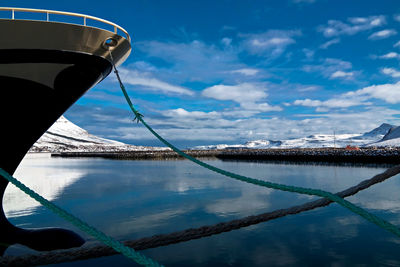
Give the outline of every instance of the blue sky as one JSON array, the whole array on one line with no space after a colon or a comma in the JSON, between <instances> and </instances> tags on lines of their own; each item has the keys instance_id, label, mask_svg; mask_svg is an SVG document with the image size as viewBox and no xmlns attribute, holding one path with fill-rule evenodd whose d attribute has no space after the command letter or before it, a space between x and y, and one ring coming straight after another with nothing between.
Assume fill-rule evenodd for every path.
<instances>
[{"instance_id":1,"label":"blue sky","mask_svg":"<svg viewBox=\"0 0 400 267\"><path fill-rule=\"evenodd\" d=\"M398 1L390 0L372 1L287 0L265 1L155 1L149 0L127 1L2 1L2 5L60 10L81 13L103 18L119 24L129 32L133 39L133 50L129 58L120 68L121 76L137 108L144 114L147 121L166 138L183 148L198 145L223 143L232 144L261 139L285 139L320 133L361 133L370 130L384 122L400 125L400 6ZM67 118L94 134L138 145L161 145L143 127L133 122L113 74L90 91L65 114Z\"/></svg>"}]
</instances>

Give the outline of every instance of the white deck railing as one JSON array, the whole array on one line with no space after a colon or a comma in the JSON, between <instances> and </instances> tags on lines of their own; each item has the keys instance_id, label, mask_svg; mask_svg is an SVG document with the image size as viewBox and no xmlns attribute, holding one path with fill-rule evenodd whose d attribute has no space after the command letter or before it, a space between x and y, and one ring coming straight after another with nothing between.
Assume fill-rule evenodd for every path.
<instances>
[{"instance_id":1,"label":"white deck railing","mask_svg":"<svg viewBox=\"0 0 400 267\"><path fill-rule=\"evenodd\" d=\"M122 31L125 35L126 39L130 42L131 42L131 40L130 36L126 30L120 26L116 24L106 20L92 16L77 13L58 11L38 9L23 8L1 7L0 6L0 11L10 11L11 13L11 19L19 19L15 17L15 13L17 12L36 13L41 13L46 14L46 19L37 19L41 21L53 22L50 18L50 14L62 15L75 17L79 17L83 19L82 23L71 23L74 24L86 26L87 26L87 21L88 19L100 22L105 24L110 25L114 28L114 33L118 35L118 30ZM108 30L104 28L100 29L106 30Z\"/></svg>"}]
</instances>

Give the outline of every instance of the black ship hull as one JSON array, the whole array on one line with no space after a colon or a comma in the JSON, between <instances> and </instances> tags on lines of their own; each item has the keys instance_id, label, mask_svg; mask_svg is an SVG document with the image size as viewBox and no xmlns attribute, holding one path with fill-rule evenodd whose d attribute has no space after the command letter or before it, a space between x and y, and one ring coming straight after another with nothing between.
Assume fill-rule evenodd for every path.
<instances>
[{"instance_id":1,"label":"black ship hull","mask_svg":"<svg viewBox=\"0 0 400 267\"><path fill-rule=\"evenodd\" d=\"M40 68L44 66L59 67L60 71L50 78L55 81L52 87L34 81L16 77L0 76L0 97L1 101L0 108L0 121L1 125L0 140L0 167L9 173L13 173L29 149L40 137L62 114L90 88L109 74L112 66L106 59L91 55L60 51L48 51L32 50L28 51L14 50L0 51L0 64L19 64L22 70L27 63L30 68ZM21 234L21 230L10 224L6 218L1 204L0 217L0 231L2 241L9 244L33 242L34 236L32 231L27 231L29 238ZM54 228L46 235L44 230L40 235L37 243L30 246L37 249L43 249L45 244L57 242L57 248L80 245L83 241L77 236L73 238L66 234L67 240L61 240L59 236L50 243L48 239L55 235ZM0 195L2 200L8 182L4 179L0 179ZM65 234L66 230L59 230Z\"/></svg>"},{"instance_id":2,"label":"black ship hull","mask_svg":"<svg viewBox=\"0 0 400 267\"><path fill-rule=\"evenodd\" d=\"M109 53L113 49L113 56L118 64L125 60L130 52L130 42L115 33L95 28L71 24L36 21L0 20L0 32L3 36L0 40L0 148L0 167L10 174L14 172L30 148L61 115L88 90L106 77L112 69ZM47 250L74 247L82 245L84 241L81 237L71 231L57 228L45 229L22 229L13 225L7 220L3 208L3 195L9 181L0 176L0 243L5 245L0 246L0 256L11 245L17 243L25 245L37 250Z\"/></svg>"}]
</instances>

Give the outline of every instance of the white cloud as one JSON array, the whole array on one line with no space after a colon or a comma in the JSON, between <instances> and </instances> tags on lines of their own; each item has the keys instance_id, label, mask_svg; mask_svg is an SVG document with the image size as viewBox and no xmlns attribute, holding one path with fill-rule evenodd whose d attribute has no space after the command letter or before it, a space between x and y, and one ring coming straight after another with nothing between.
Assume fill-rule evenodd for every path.
<instances>
[{"instance_id":1,"label":"white cloud","mask_svg":"<svg viewBox=\"0 0 400 267\"><path fill-rule=\"evenodd\" d=\"M342 59L328 58L327 58L323 60L321 64L317 65L305 65L302 69L308 72L325 70L325 71L330 74L326 76L329 76L334 72L340 69L350 69L352 68L352 64L350 62L341 60Z\"/></svg>"},{"instance_id":2,"label":"white cloud","mask_svg":"<svg viewBox=\"0 0 400 267\"><path fill-rule=\"evenodd\" d=\"M252 54L273 57L277 57L281 55L286 49L290 45L296 43L294 37L301 35L301 31L291 31L275 30L271 30L264 33L258 34L241 34L240 36L244 38L242 45L245 50Z\"/></svg>"},{"instance_id":3,"label":"white cloud","mask_svg":"<svg viewBox=\"0 0 400 267\"><path fill-rule=\"evenodd\" d=\"M236 119L241 119L245 118L247 119L252 117L260 113L261 112L257 110L253 110L245 109L242 107L236 107L238 108L226 109L223 111L221 111L221 113L225 118Z\"/></svg>"},{"instance_id":4,"label":"white cloud","mask_svg":"<svg viewBox=\"0 0 400 267\"><path fill-rule=\"evenodd\" d=\"M322 32L325 37L330 37L344 35L353 35L357 33L375 28L386 24L386 20L385 16L370 16L368 17L357 17L349 18L348 21L350 23L345 23L341 21L335 20L329 20L327 25L319 26L318 31Z\"/></svg>"},{"instance_id":5,"label":"white cloud","mask_svg":"<svg viewBox=\"0 0 400 267\"><path fill-rule=\"evenodd\" d=\"M147 73L151 72L155 72L157 71L157 67L145 61L137 61L129 65L129 68L132 69L134 69L140 72L144 72Z\"/></svg>"},{"instance_id":6,"label":"white cloud","mask_svg":"<svg viewBox=\"0 0 400 267\"><path fill-rule=\"evenodd\" d=\"M368 131L376 127L381 123L391 121L396 122L396 116L400 114L399 110L393 110L372 106L367 106L367 110L353 113L333 112L322 114L314 114L310 115L304 114L298 116L307 118L303 119L297 119L293 120L281 117L237 119L228 121L221 119L197 120L188 127L184 129L178 128L164 129L163 132L169 139L174 138L184 140L209 140L209 144L222 143L236 141L239 139L244 140L271 139L273 140L294 137L303 137L310 134L323 133L332 133L335 128L336 132L349 133L358 133ZM178 126L184 118L172 118Z\"/></svg>"},{"instance_id":7,"label":"white cloud","mask_svg":"<svg viewBox=\"0 0 400 267\"><path fill-rule=\"evenodd\" d=\"M238 48L234 46L225 46L221 47L216 45L210 45L198 40L188 42L166 42L154 41L138 42L136 47L147 55L151 59L155 58L167 66L159 69L156 76L164 80L173 80L179 83L198 81L209 83L232 78L232 74L227 71L234 69L246 68L247 66L241 63L238 57ZM226 45L230 42L229 39L223 39Z\"/></svg>"},{"instance_id":8,"label":"white cloud","mask_svg":"<svg viewBox=\"0 0 400 267\"><path fill-rule=\"evenodd\" d=\"M298 88L296 89L300 92L307 92L319 90L321 88L320 86L312 85L309 86L305 85L306 86L301 86Z\"/></svg>"},{"instance_id":9,"label":"white cloud","mask_svg":"<svg viewBox=\"0 0 400 267\"><path fill-rule=\"evenodd\" d=\"M400 82L394 84L390 84L376 85L370 86L354 91L342 94L334 98L326 100L325 101L308 99L295 100L292 105L296 105L316 108L316 112L326 112L331 109L342 108L347 108L355 106L371 106L373 102L367 102L368 100L373 98L382 100L386 102L391 104L395 104L400 103ZM400 72L396 72L400 76Z\"/></svg>"},{"instance_id":10,"label":"white cloud","mask_svg":"<svg viewBox=\"0 0 400 267\"><path fill-rule=\"evenodd\" d=\"M374 85L352 92L347 93L346 96L366 96L370 98L374 98L383 100L388 103L393 104L395 104L400 103L400 82L396 82L398 83L392 84Z\"/></svg>"},{"instance_id":11,"label":"white cloud","mask_svg":"<svg viewBox=\"0 0 400 267\"><path fill-rule=\"evenodd\" d=\"M384 55L378 57L380 58L383 59L400 59L400 54L399 54L395 52L390 52Z\"/></svg>"},{"instance_id":12,"label":"white cloud","mask_svg":"<svg viewBox=\"0 0 400 267\"><path fill-rule=\"evenodd\" d=\"M368 39L373 40L377 40L384 39L397 34L397 31L393 29L386 29L374 33L369 36Z\"/></svg>"},{"instance_id":13,"label":"white cloud","mask_svg":"<svg viewBox=\"0 0 400 267\"><path fill-rule=\"evenodd\" d=\"M244 69L240 69L231 71L231 73L237 73L248 76L253 76L260 72L259 71L258 69L246 68L242 68Z\"/></svg>"},{"instance_id":14,"label":"white cloud","mask_svg":"<svg viewBox=\"0 0 400 267\"><path fill-rule=\"evenodd\" d=\"M399 23L400 21L400 14L395 15L393 16L394 20L398 21Z\"/></svg>"},{"instance_id":15,"label":"white cloud","mask_svg":"<svg viewBox=\"0 0 400 267\"><path fill-rule=\"evenodd\" d=\"M232 40L233 39L229 38L226 37L222 39L221 42L222 44L226 46L230 46L232 42Z\"/></svg>"},{"instance_id":16,"label":"white cloud","mask_svg":"<svg viewBox=\"0 0 400 267\"><path fill-rule=\"evenodd\" d=\"M215 119L216 118L221 117L219 113L214 111L210 112L194 111L188 111L182 108L178 108L176 109L168 110L163 112L163 115L176 118L177 117L183 118L198 119L211 118Z\"/></svg>"},{"instance_id":17,"label":"white cloud","mask_svg":"<svg viewBox=\"0 0 400 267\"><path fill-rule=\"evenodd\" d=\"M240 104L241 107L247 110L253 110L262 112L271 111L278 111L283 110L278 106L271 106L268 104L263 102L267 98L268 94L266 93L267 89L263 85L259 84L245 83L235 85L218 85L212 86L203 90L202 94L203 96L219 100L228 100L233 101Z\"/></svg>"},{"instance_id":18,"label":"white cloud","mask_svg":"<svg viewBox=\"0 0 400 267\"><path fill-rule=\"evenodd\" d=\"M247 102L254 102L267 97L266 89L256 85L248 83L236 85L216 85L205 89L202 93L204 96L212 98L219 100L230 100L234 101L238 103Z\"/></svg>"},{"instance_id":19,"label":"white cloud","mask_svg":"<svg viewBox=\"0 0 400 267\"><path fill-rule=\"evenodd\" d=\"M306 65L302 67L303 71L310 72L319 72L323 76L330 79L335 79L339 78L342 79L346 79L348 80L354 78L358 72L356 71L349 71L352 69L352 65L350 62L341 60L339 59L331 58L327 58L323 60L321 64L317 65Z\"/></svg>"},{"instance_id":20,"label":"white cloud","mask_svg":"<svg viewBox=\"0 0 400 267\"><path fill-rule=\"evenodd\" d=\"M368 23L368 19L364 17L354 17L350 18L347 20L353 24L363 24ZM373 24L375 24L374 22Z\"/></svg>"},{"instance_id":21,"label":"white cloud","mask_svg":"<svg viewBox=\"0 0 400 267\"><path fill-rule=\"evenodd\" d=\"M400 47L400 41L396 42L393 46L394 47Z\"/></svg>"},{"instance_id":22,"label":"white cloud","mask_svg":"<svg viewBox=\"0 0 400 267\"><path fill-rule=\"evenodd\" d=\"M333 108L346 108L354 106L358 106L362 105L367 106L372 105L372 103L366 101L372 98L379 99L391 104L395 104L400 103L400 82L394 84L390 84L376 85L370 86L354 91L342 94L334 98L325 101L308 99L298 100L294 101L293 104L302 106L318 108L317 112L318 111L326 111ZM400 76L400 72L395 72L396 74Z\"/></svg>"},{"instance_id":23,"label":"white cloud","mask_svg":"<svg viewBox=\"0 0 400 267\"><path fill-rule=\"evenodd\" d=\"M352 78L354 75L354 73L352 72L346 72L338 70L331 74L330 78L333 79L337 78L348 79Z\"/></svg>"},{"instance_id":24,"label":"white cloud","mask_svg":"<svg viewBox=\"0 0 400 267\"><path fill-rule=\"evenodd\" d=\"M382 73L390 76L394 78L399 78L400 76L400 71L397 70L393 68L382 68L381 71Z\"/></svg>"},{"instance_id":25,"label":"white cloud","mask_svg":"<svg viewBox=\"0 0 400 267\"><path fill-rule=\"evenodd\" d=\"M318 100L305 99L303 100L298 100L294 101L293 105L298 105L310 107L318 107L322 105L322 101Z\"/></svg>"},{"instance_id":26,"label":"white cloud","mask_svg":"<svg viewBox=\"0 0 400 267\"><path fill-rule=\"evenodd\" d=\"M149 73L139 73L138 71L134 70L122 69L121 67L120 71L123 76L124 83L134 85L139 85L143 86L148 89L156 91L160 91L166 93L171 93L185 95L194 95L194 92L186 88L179 86L173 85L155 78L149 77Z\"/></svg>"},{"instance_id":27,"label":"white cloud","mask_svg":"<svg viewBox=\"0 0 400 267\"><path fill-rule=\"evenodd\" d=\"M355 99L347 99L340 97L336 99L331 99L324 101L307 99L294 101L294 105L306 106L307 107L326 108L330 109L335 108L346 108L354 106L363 105L367 104Z\"/></svg>"},{"instance_id":28,"label":"white cloud","mask_svg":"<svg viewBox=\"0 0 400 267\"><path fill-rule=\"evenodd\" d=\"M250 43L254 46L262 49L271 47L272 46L277 46L289 44L294 42L294 40L286 37L282 38L278 37L273 37L275 38L265 39L267 40L253 39Z\"/></svg>"},{"instance_id":29,"label":"white cloud","mask_svg":"<svg viewBox=\"0 0 400 267\"><path fill-rule=\"evenodd\" d=\"M272 106L267 103L261 103L247 102L243 102L242 104L241 102L241 107L247 110L259 112L279 111L282 111L282 108L278 106Z\"/></svg>"},{"instance_id":30,"label":"white cloud","mask_svg":"<svg viewBox=\"0 0 400 267\"><path fill-rule=\"evenodd\" d=\"M340 43L340 39L339 38L335 38L335 39L330 40L326 42L319 47L322 49L326 49L332 45L335 44Z\"/></svg>"},{"instance_id":31,"label":"white cloud","mask_svg":"<svg viewBox=\"0 0 400 267\"><path fill-rule=\"evenodd\" d=\"M198 40L186 43L166 42L153 41L139 42L137 45L140 50L148 56L150 62L156 59L162 67L159 67L155 70L148 70L154 76L161 80L174 84L181 84L193 82L197 82L209 84L224 83L237 83L260 78L261 76L265 77L266 73L264 72L260 75L255 76L261 71L243 63L238 55L244 51L243 44L243 40L238 44L233 44L232 38L224 38L217 45L211 44L207 44Z\"/></svg>"}]
</instances>

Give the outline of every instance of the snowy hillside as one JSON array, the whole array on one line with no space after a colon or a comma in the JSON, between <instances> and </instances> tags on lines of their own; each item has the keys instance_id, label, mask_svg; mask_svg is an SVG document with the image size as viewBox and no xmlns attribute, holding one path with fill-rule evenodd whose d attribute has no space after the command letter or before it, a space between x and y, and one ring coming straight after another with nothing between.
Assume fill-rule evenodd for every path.
<instances>
[{"instance_id":1,"label":"snowy hillside","mask_svg":"<svg viewBox=\"0 0 400 267\"><path fill-rule=\"evenodd\" d=\"M363 134L362 137L383 137L393 128L395 128L395 126L385 123L383 123L378 127L369 132Z\"/></svg>"},{"instance_id":2,"label":"snowy hillside","mask_svg":"<svg viewBox=\"0 0 400 267\"><path fill-rule=\"evenodd\" d=\"M377 146L393 146L400 147L400 126L394 126L392 127L391 127L384 137L378 142L374 144Z\"/></svg>"},{"instance_id":3,"label":"snowy hillside","mask_svg":"<svg viewBox=\"0 0 400 267\"><path fill-rule=\"evenodd\" d=\"M334 147L346 147L347 145L356 146L400 146L400 128L389 124L385 123L370 131L363 134L335 134L337 135L321 134L311 135L306 137L286 140L261 140L249 141L243 144L231 145L227 145L223 144L206 146L199 146L192 149L213 149L236 148L252 148L256 149L275 148L311 148Z\"/></svg>"},{"instance_id":4,"label":"snowy hillside","mask_svg":"<svg viewBox=\"0 0 400 267\"><path fill-rule=\"evenodd\" d=\"M259 140L249 141L243 144L231 145L222 144L206 146L198 146L191 149L214 149L237 148L252 148L256 149L275 148L311 148L334 147L346 147L347 145L356 146L396 146L400 147L400 127L384 123L380 126L370 131L363 134L316 134L301 138L282 140ZM32 147L30 152L51 152L53 153L67 151L99 152L104 151L110 152L115 151L156 150L169 150L168 148L160 147L148 147L128 145L120 142L99 137L90 134L85 130L74 124L62 116L54 124Z\"/></svg>"},{"instance_id":5,"label":"snowy hillside","mask_svg":"<svg viewBox=\"0 0 400 267\"><path fill-rule=\"evenodd\" d=\"M377 146L392 147L400 147L400 138L394 138L392 139L391 139L383 141L378 142L373 145Z\"/></svg>"},{"instance_id":6,"label":"snowy hillside","mask_svg":"<svg viewBox=\"0 0 400 267\"><path fill-rule=\"evenodd\" d=\"M400 138L400 126L396 126L398 127L392 127L383 138L382 141L386 141L388 140Z\"/></svg>"},{"instance_id":7,"label":"snowy hillside","mask_svg":"<svg viewBox=\"0 0 400 267\"><path fill-rule=\"evenodd\" d=\"M128 145L120 142L98 137L90 134L85 130L74 124L68 120L62 115L48 130L32 147L29 152L48 152L77 151L88 151L92 152L107 151L120 151L143 150L163 150L166 148L160 148L136 146Z\"/></svg>"}]
</instances>

